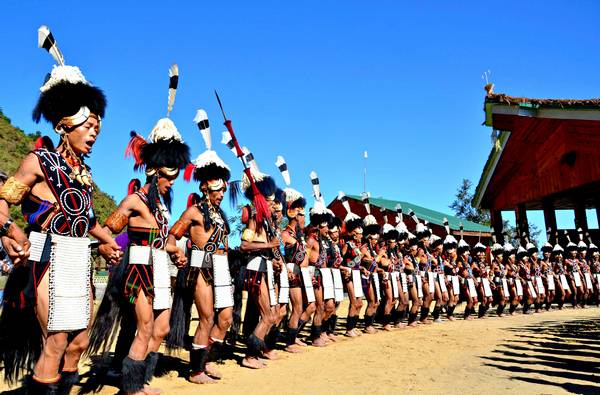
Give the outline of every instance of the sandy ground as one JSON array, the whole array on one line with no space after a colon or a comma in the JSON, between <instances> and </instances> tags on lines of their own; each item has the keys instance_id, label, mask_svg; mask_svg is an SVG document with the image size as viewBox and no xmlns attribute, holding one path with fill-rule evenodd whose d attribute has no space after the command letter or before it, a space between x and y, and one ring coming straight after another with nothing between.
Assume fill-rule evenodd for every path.
<instances>
[{"instance_id":1,"label":"sandy ground","mask_svg":"<svg viewBox=\"0 0 600 395\"><path fill-rule=\"evenodd\" d=\"M153 380L152 386L161 388L165 394L194 394L200 391L208 391L212 394L227 394L243 392L258 393L259 389L282 394L330 394L333 390L342 393L359 393L382 394L411 392L440 394L521 393L530 394L569 393L600 393L600 308L570 309L526 316L520 314L504 318L491 317L482 320L446 322L441 324L421 325L417 328L384 332L353 339L340 337L340 341L323 348L307 347L302 354L290 354L279 352L280 360L268 362L268 368L256 371L241 367L232 359L219 366L225 377L217 383L200 387L186 381L177 371L183 372L185 367L178 358L167 358L158 366L164 375ZM115 394L119 391L114 387L105 386L100 389L100 394ZM89 369L90 361L83 361L82 371ZM339 310L342 316L347 311L344 303ZM22 393L18 388L6 393ZM187 352L179 356L187 361ZM344 321L340 320L338 328L342 328Z\"/></svg>"}]
</instances>

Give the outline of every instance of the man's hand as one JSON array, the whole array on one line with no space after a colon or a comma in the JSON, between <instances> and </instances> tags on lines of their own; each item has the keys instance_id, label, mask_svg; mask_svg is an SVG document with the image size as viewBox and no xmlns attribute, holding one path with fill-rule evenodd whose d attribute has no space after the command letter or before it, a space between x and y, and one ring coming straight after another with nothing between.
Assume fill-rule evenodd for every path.
<instances>
[{"instance_id":1,"label":"man's hand","mask_svg":"<svg viewBox=\"0 0 600 395\"><path fill-rule=\"evenodd\" d=\"M170 254L170 257L173 263L179 268L181 268L185 266L187 262L187 258L184 253L181 249L177 248L174 252Z\"/></svg>"},{"instance_id":2,"label":"man's hand","mask_svg":"<svg viewBox=\"0 0 600 395\"><path fill-rule=\"evenodd\" d=\"M114 265L118 264L122 257L123 253L119 245L111 238L112 242L104 243L99 245L98 250L101 255L105 258L110 265Z\"/></svg>"},{"instance_id":3,"label":"man's hand","mask_svg":"<svg viewBox=\"0 0 600 395\"><path fill-rule=\"evenodd\" d=\"M30 243L23 233L19 230L12 233L12 239L7 236L2 236L2 242L7 253L9 257L13 263L14 267L18 267L26 263L29 257L29 253ZM13 225L13 227L17 227Z\"/></svg>"},{"instance_id":4,"label":"man's hand","mask_svg":"<svg viewBox=\"0 0 600 395\"><path fill-rule=\"evenodd\" d=\"M273 259L273 262L272 260L274 270L280 271L282 267L283 261L279 259Z\"/></svg>"}]
</instances>

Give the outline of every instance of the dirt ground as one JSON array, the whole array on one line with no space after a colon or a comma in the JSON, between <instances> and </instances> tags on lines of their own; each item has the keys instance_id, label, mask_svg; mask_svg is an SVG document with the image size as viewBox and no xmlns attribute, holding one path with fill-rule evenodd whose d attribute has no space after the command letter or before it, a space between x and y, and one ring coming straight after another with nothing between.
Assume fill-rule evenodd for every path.
<instances>
[{"instance_id":1,"label":"dirt ground","mask_svg":"<svg viewBox=\"0 0 600 395\"><path fill-rule=\"evenodd\" d=\"M239 366L235 360L228 360L218 367L225 377L217 383L200 387L186 381L182 376L188 356L185 352L178 357L165 357L159 365L159 376L153 380L152 386L161 388L164 394L194 394L202 390L213 394L258 393L261 388L269 393L292 394L367 393L372 394L407 393L449 394L514 393L528 394L581 393L600 393L600 309L596 308L574 310L570 309L526 316L520 314L504 318L491 317L482 320L446 322L441 324L421 325L417 328L383 332L352 339L340 336L340 341L323 348L306 347L301 355L279 352L280 360L268 362L268 367L261 370L250 370ZM89 379L89 361L82 361L83 383ZM113 386L98 388L100 394L115 394L119 391ZM340 317L347 311L345 304L340 307ZM5 392L13 394L22 393L18 388ZM344 320L339 319L338 328L343 329ZM0 390L7 390L7 386L0 386Z\"/></svg>"}]
</instances>

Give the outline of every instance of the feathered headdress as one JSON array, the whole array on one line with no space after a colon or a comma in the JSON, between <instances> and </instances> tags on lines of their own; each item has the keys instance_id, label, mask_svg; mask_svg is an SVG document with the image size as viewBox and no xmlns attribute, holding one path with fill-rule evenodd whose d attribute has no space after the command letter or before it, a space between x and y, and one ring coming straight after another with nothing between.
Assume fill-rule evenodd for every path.
<instances>
[{"instance_id":1,"label":"feathered headdress","mask_svg":"<svg viewBox=\"0 0 600 395\"><path fill-rule=\"evenodd\" d=\"M464 228L462 223L460 223L459 227L460 235L460 239L458 243L458 253L460 254L461 252L468 251L470 248L468 244L464 239Z\"/></svg>"},{"instance_id":2,"label":"feathered headdress","mask_svg":"<svg viewBox=\"0 0 600 395\"><path fill-rule=\"evenodd\" d=\"M448 219L444 217L443 222L443 224L446 232L446 236L443 243L444 247L444 249L448 250L451 249L455 249L457 246L457 241L454 236L451 235Z\"/></svg>"},{"instance_id":3,"label":"feathered headdress","mask_svg":"<svg viewBox=\"0 0 600 395\"><path fill-rule=\"evenodd\" d=\"M385 225L384 223L383 229L382 231L384 240L389 241L398 240L399 237L399 233L394 226L391 225L386 223Z\"/></svg>"},{"instance_id":4,"label":"feathered headdress","mask_svg":"<svg viewBox=\"0 0 600 395\"><path fill-rule=\"evenodd\" d=\"M285 201L288 209L304 208L306 205L306 201L302 194L298 191L290 187L291 181L290 175L289 171L288 166L283 156L277 156L275 163L282 176L287 187L283 189L285 197ZM289 216L294 214L288 212L288 217L293 218Z\"/></svg>"},{"instance_id":5,"label":"feathered headdress","mask_svg":"<svg viewBox=\"0 0 600 395\"><path fill-rule=\"evenodd\" d=\"M552 228L550 227L548 227L546 233L547 237L547 241L544 244L541 249L542 252L551 252L553 248L552 244L550 242L551 238Z\"/></svg>"},{"instance_id":6,"label":"feathered headdress","mask_svg":"<svg viewBox=\"0 0 600 395\"><path fill-rule=\"evenodd\" d=\"M584 234L582 228L578 228L579 241L577 246L579 251L582 252L582 251L586 251L588 247L584 240Z\"/></svg>"},{"instance_id":7,"label":"feathered headdress","mask_svg":"<svg viewBox=\"0 0 600 395\"><path fill-rule=\"evenodd\" d=\"M344 192L340 191L338 194L338 200L341 202L347 213L344 219L346 231L349 233L358 228L362 226L362 219L357 215L352 212L349 204L348 199Z\"/></svg>"},{"instance_id":8,"label":"feathered headdress","mask_svg":"<svg viewBox=\"0 0 600 395\"><path fill-rule=\"evenodd\" d=\"M309 213L310 217L310 223L316 226L325 224L329 224L328 223L332 216L330 212L326 207L322 196L320 190L320 185L318 177L316 172L312 171L311 170L310 177L313 190L314 204Z\"/></svg>"},{"instance_id":9,"label":"feathered headdress","mask_svg":"<svg viewBox=\"0 0 600 395\"><path fill-rule=\"evenodd\" d=\"M126 156L133 156L135 162L134 169L138 169L145 168L146 176L153 176L159 173L169 176L174 176L190 162L189 148L183 140L174 123L168 118L162 118L156 124L152 130L147 141L140 135L133 131L131 133L131 138L125 153ZM167 113L170 114L174 101L178 78L173 78L174 72L178 77L178 68L174 64L169 71L169 94L168 109Z\"/></svg>"},{"instance_id":10,"label":"feathered headdress","mask_svg":"<svg viewBox=\"0 0 600 395\"><path fill-rule=\"evenodd\" d=\"M565 229L564 234L568 242L566 248L567 251L570 251L577 250L577 245L571 241L570 234L569 236L567 229L566 231Z\"/></svg>"},{"instance_id":11,"label":"feathered headdress","mask_svg":"<svg viewBox=\"0 0 600 395\"><path fill-rule=\"evenodd\" d=\"M364 205L367 212L367 216L363 220L363 228L366 235L372 235L379 234L381 228L376 219L371 213L370 203L369 198L369 193L362 193L362 201Z\"/></svg>"},{"instance_id":12,"label":"feathered headdress","mask_svg":"<svg viewBox=\"0 0 600 395\"><path fill-rule=\"evenodd\" d=\"M188 164L184 176L185 181L189 181L193 175L194 180L201 183L201 185L206 183L208 190L220 190L226 186L231 174L230 169L212 148L212 143L208 118L207 113L202 109L198 109L193 121L197 126L205 144L206 150L196 158L193 164Z\"/></svg>"},{"instance_id":13,"label":"feathered headdress","mask_svg":"<svg viewBox=\"0 0 600 395\"><path fill-rule=\"evenodd\" d=\"M93 86L87 81L78 67L65 65L64 57L58 46L54 37L48 27L42 25L38 30L38 46L48 51L56 63L51 72L46 78L44 85L40 88L40 95L37 103L33 111L33 120L37 123L43 118L52 124L56 132L61 135L82 124L91 116L95 117L99 123L104 116L106 105L106 98L101 90Z\"/></svg>"}]
</instances>

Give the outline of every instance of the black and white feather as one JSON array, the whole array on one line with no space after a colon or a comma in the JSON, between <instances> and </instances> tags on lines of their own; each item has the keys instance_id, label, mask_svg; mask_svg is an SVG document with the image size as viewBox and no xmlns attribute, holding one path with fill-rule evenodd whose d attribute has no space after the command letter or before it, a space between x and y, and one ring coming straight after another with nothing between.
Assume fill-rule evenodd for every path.
<instances>
[{"instance_id":1,"label":"black and white feather","mask_svg":"<svg viewBox=\"0 0 600 395\"><path fill-rule=\"evenodd\" d=\"M173 64L169 70L169 87L168 100L167 117L169 117L172 111L175 100L177 90L178 86L179 76L179 70L177 64Z\"/></svg>"},{"instance_id":2,"label":"black and white feather","mask_svg":"<svg viewBox=\"0 0 600 395\"><path fill-rule=\"evenodd\" d=\"M48 27L43 25L38 28L38 47L47 50L49 54L53 57L56 63L61 66L65 65L64 57L61 51L58 46L56 41L52 33Z\"/></svg>"},{"instance_id":3,"label":"black and white feather","mask_svg":"<svg viewBox=\"0 0 600 395\"><path fill-rule=\"evenodd\" d=\"M287 164L283 156L277 156L276 161L275 163L281 174L283 178L286 185L290 187L291 181L291 180Z\"/></svg>"}]
</instances>

